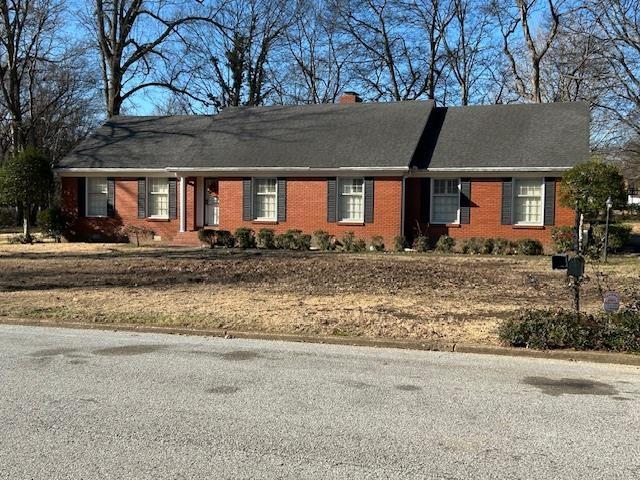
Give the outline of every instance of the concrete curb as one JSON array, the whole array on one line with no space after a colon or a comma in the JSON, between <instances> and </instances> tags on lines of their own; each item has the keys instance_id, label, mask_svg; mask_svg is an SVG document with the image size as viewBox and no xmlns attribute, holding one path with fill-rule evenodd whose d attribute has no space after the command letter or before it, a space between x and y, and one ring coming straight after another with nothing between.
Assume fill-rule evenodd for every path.
<instances>
[{"instance_id":1,"label":"concrete curb","mask_svg":"<svg viewBox=\"0 0 640 480\"><path fill-rule=\"evenodd\" d=\"M100 330L204 336L295 342L405 349L412 350L453 352L548 359L640 366L640 355L607 352L562 350L543 351L520 348L413 340L382 339L366 337L354 337L299 335L215 329L198 329L179 327L169 327L127 324L106 324L83 322L59 322L48 320L43 320L0 317L0 324Z\"/></svg>"}]
</instances>

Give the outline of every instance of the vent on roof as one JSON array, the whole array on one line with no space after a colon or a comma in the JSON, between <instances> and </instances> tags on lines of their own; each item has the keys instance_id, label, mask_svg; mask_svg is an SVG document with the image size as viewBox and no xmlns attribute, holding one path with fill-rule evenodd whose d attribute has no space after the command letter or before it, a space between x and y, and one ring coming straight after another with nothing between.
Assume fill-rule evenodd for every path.
<instances>
[{"instance_id":1,"label":"vent on roof","mask_svg":"<svg viewBox=\"0 0 640 480\"><path fill-rule=\"evenodd\" d=\"M340 97L339 102L340 104L361 103L362 99L357 92L349 91L347 91L343 93L344 94Z\"/></svg>"}]
</instances>

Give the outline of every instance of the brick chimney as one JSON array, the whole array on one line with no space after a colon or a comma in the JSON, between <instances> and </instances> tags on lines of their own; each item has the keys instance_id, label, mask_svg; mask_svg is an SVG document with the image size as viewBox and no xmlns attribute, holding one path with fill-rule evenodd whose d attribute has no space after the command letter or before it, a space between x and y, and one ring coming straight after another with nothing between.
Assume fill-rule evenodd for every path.
<instances>
[{"instance_id":1,"label":"brick chimney","mask_svg":"<svg viewBox=\"0 0 640 480\"><path fill-rule=\"evenodd\" d=\"M358 93L351 91L347 91L342 94L342 95L339 100L339 103L342 104L361 103L362 102L362 98L360 97Z\"/></svg>"}]
</instances>

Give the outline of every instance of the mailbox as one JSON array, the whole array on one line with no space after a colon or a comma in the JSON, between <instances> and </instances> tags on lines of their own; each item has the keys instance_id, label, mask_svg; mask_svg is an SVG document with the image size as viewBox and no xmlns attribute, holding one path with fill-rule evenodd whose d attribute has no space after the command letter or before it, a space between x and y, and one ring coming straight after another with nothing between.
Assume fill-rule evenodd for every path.
<instances>
[{"instance_id":1,"label":"mailbox","mask_svg":"<svg viewBox=\"0 0 640 480\"><path fill-rule=\"evenodd\" d=\"M555 270L566 270L568 267L568 260L569 258L567 254L558 254L552 256L552 269Z\"/></svg>"},{"instance_id":2,"label":"mailbox","mask_svg":"<svg viewBox=\"0 0 640 480\"><path fill-rule=\"evenodd\" d=\"M577 278L582 277L584 273L585 263L584 258L580 256L575 256L568 259L567 270L567 275Z\"/></svg>"}]
</instances>

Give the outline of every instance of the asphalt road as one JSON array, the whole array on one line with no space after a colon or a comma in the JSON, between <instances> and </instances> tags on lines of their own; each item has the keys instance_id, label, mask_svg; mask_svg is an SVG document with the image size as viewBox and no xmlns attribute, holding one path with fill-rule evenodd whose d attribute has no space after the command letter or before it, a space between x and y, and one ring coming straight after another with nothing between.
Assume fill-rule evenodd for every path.
<instances>
[{"instance_id":1,"label":"asphalt road","mask_svg":"<svg viewBox=\"0 0 640 480\"><path fill-rule=\"evenodd\" d=\"M436 479L627 479L640 478L640 368L517 358L244 340L7 326L0 326L0 479L323 479L431 478Z\"/></svg>"}]
</instances>

